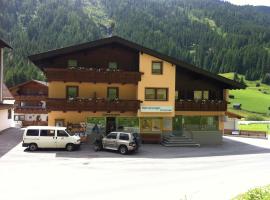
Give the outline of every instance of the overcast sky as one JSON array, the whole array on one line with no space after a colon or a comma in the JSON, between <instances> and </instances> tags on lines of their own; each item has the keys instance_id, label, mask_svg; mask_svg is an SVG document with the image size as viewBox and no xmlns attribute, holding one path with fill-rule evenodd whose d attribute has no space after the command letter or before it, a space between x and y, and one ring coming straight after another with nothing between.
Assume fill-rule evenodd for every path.
<instances>
[{"instance_id":1,"label":"overcast sky","mask_svg":"<svg viewBox=\"0 0 270 200\"><path fill-rule=\"evenodd\" d=\"M231 2L232 4L243 5L256 5L254 6L258 5L261 5L270 6L270 0L225 0Z\"/></svg>"}]
</instances>

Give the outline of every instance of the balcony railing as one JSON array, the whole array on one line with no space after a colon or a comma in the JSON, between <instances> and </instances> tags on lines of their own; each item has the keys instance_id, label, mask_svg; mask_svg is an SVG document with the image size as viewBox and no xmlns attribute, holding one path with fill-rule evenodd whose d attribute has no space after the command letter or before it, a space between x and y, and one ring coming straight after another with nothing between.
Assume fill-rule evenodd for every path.
<instances>
[{"instance_id":1,"label":"balcony railing","mask_svg":"<svg viewBox=\"0 0 270 200\"><path fill-rule=\"evenodd\" d=\"M138 100L117 100L111 101L103 99L95 99L97 100L91 99L92 100L86 99L76 100L58 99L54 99L51 98L47 99L47 107L48 111L78 111L80 112L85 111L89 111L93 112L102 111L110 112L114 111L125 112L129 111L133 112L137 112L140 107L140 101Z\"/></svg>"},{"instance_id":2,"label":"balcony railing","mask_svg":"<svg viewBox=\"0 0 270 200\"><path fill-rule=\"evenodd\" d=\"M87 69L64 69L54 68L50 68L45 70L46 76L49 82L52 81L74 82L83 82L104 83L115 83L128 84L126 83L133 84L137 84L141 79L141 75L144 74L140 72L120 71L114 71Z\"/></svg>"},{"instance_id":3,"label":"balcony railing","mask_svg":"<svg viewBox=\"0 0 270 200\"><path fill-rule=\"evenodd\" d=\"M32 114L30 113L35 114L46 114L48 113L47 109L40 106L25 106L21 107L16 107L14 111L16 113L24 113L29 114L27 113Z\"/></svg>"},{"instance_id":4,"label":"balcony railing","mask_svg":"<svg viewBox=\"0 0 270 200\"><path fill-rule=\"evenodd\" d=\"M48 95L16 95L14 96L16 101L39 101L46 100L47 96Z\"/></svg>"},{"instance_id":5,"label":"balcony railing","mask_svg":"<svg viewBox=\"0 0 270 200\"><path fill-rule=\"evenodd\" d=\"M227 102L222 100L179 100L181 101L176 101L175 106L175 110L178 111L226 111L227 109Z\"/></svg>"}]
</instances>

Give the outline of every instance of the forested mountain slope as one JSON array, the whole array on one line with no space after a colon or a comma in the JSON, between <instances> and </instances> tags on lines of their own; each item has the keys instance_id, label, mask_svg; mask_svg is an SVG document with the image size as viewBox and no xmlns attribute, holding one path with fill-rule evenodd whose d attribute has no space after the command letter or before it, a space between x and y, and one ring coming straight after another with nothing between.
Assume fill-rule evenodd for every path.
<instances>
[{"instance_id":1,"label":"forested mountain slope","mask_svg":"<svg viewBox=\"0 0 270 200\"><path fill-rule=\"evenodd\" d=\"M32 78L43 79L42 75L27 59L28 55L39 52L109 36L107 31L112 29L113 35L117 35L191 63L215 73L229 72L233 71L246 75L247 79L258 79L270 72L270 7L237 6L217 0L64 0L0 0L0 37L6 40L14 48L13 52L6 52L6 81L9 86Z\"/></svg>"}]
</instances>

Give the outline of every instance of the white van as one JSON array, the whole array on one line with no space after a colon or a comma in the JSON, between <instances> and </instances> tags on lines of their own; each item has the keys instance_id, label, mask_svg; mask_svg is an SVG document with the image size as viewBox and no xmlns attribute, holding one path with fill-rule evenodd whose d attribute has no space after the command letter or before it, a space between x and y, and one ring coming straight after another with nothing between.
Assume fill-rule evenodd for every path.
<instances>
[{"instance_id":1,"label":"white van","mask_svg":"<svg viewBox=\"0 0 270 200\"><path fill-rule=\"evenodd\" d=\"M66 127L44 126L30 126L26 128L25 129L23 136L23 141L22 146L24 147L28 147L30 151L34 151L38 149L39 148L65 148L68 150L66 151L71 151L80 146L80 137L78 136L70 136L66 130Z\"/></svg>"}]
</instances>

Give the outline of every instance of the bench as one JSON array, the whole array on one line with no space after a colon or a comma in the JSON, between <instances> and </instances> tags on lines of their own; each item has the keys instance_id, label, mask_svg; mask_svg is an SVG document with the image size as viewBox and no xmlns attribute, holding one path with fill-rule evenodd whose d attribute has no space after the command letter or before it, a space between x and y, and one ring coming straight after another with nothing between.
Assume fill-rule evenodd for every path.
<instances>
[{"instance_id":1,"label":"bench","mask_svg":"<svg viewBox=\"0 0 270 200\"><path fill-rule=\"evenodd\" d=\"M161 141L161 134L159 133L141 133L141 138L143 143L160 143Z\"/></svg>"}]
</instances>

